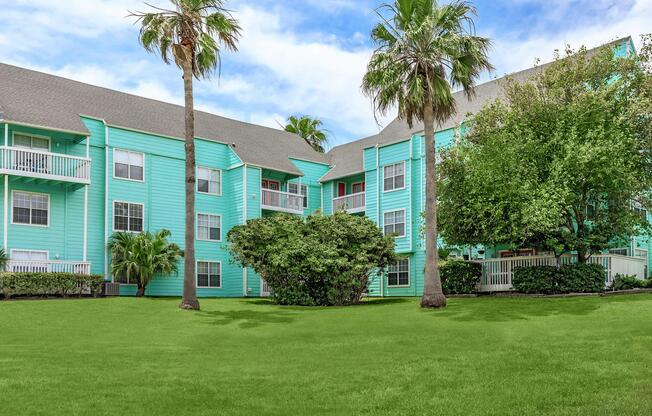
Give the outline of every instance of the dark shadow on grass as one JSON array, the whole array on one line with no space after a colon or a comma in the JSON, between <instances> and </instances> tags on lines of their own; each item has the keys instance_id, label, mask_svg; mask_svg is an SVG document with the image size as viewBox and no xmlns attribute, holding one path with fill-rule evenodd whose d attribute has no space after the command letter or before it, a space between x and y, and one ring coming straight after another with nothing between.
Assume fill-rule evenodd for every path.
<instances>
[{"instance_id":1,"label":"dark shadow on grass","mask_svg":"<svg viewBox=\"0 0 652 416\"><path fill-rule=\"evenodd\" d=\"M245 310L233 310L229 311L202 311L198 312L199 316L210 319L210 324L217 325L222 325L237 324L241 328L253 328L268 324L284 324L294 322L294 314L288 311L278 310L267 310L263 311Z\"/></svg>"},{"instance_id":2,"label":"dark shadow on grass","mask_svg":"<svg viewBox=\"0 0 652 416\"><path fill-rule=\"evenodd\" d=\"M367 298L357 304L345 306L305 306L283 305L279 305L275 303L270 299L259 299L244 300L244 303L261 306L275 306L286 309L295 310L299 310L303 309L308 310L330 309L337 308L356 307L367 306L377 306L389 304L396 304L410 302L410 298Z\"/></svg>"}]
</instances>

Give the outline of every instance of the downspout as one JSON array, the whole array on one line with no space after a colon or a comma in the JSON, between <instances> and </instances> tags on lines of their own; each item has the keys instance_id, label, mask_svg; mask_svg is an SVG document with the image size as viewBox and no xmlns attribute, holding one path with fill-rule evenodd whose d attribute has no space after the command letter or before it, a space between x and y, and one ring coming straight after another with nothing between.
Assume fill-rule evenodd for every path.
<instances>
[{"instance_id":1,"label":"downspout","mask_svg":"<svg viewBox=\"0 0 652 416\"><path fill-rule=\"evenodd\" d=\"M83 262L87 262L87 241L88 219L88 185L85 185L84 190L84 216L83 239ZM90 158L90 144L91 136L87 136L86 141L86 157L87 161L86 164L86 170L88 171L88 175L89 179L91 174L90 169L90 165L88 161Z\"/></svg>"},{"instance_id":2,"label":"downspout","mask_svg":"<svg viewBox=\"0 0 652 416\"><path fill-rule=\"evenodd\" d=\"M4 174L4 199L3 222L3 247L7 253L9 253L8 246L8 200L8 175ZM8 124L5 120L4 131L4 146L7 147L8 145L8 137L9 129ZM4 155L7 156L8 154L5 149ZM7 164L5 162L5 167Z\"/></svg>"},{"instance_id":3,"label":"downspout","mask_svg":"<svg viewBox=\"0 0 652 416\"><path fill-rule=\"evenodd\" d=\"M377 143L375 147L376 149L376 170L377 192L377 223L379 227L381 223L380 220L380 183L379 160L379 146ZM380 280L380 296L383 297L384 295L384 280L382 277Z\"/></svg>"},{"instance_id":4,"label":"downspout","mask_svg":"<svg viewBox=\"0 0 652 416\"><path fill-rule=\"evenodd\" d=\"M247 220L247 164L243 164L243 179L244 183L243 194L243 225L245 225ZM247 298L248 294L247 267L243 267L243 296Z\"/></svg>"},{"instance_id":5,"label":"downspout","mask_svg":"<svg viewBox=\"0 0 652 416\"><path fill-rule=\"evenodd\" d=\"M413 228L413 220L414 222L413 213L412 192L413 172L412 168L413 148L413 137L410 138L409 163L409 171L410 173L409 180L410 178L408 191L409 193L409 200L410 220L409 224L410 228L410 252L412 252L413 246L413 236L412 232Z\"/></svg>"},{"instance_id":6,"label":"downspout","mask_svg":"<svg viewBox=\"0 0 652 416\"><path fill-rule=\"evenodd\" d=\"M108 237L108 219L109 187L109 128L105 120L102 119L105 129L105 198L104 221L104 271L105 279L109 276L108 267ZM113 281L112 277L110 281Z\"/></svg>"}]
</instances>

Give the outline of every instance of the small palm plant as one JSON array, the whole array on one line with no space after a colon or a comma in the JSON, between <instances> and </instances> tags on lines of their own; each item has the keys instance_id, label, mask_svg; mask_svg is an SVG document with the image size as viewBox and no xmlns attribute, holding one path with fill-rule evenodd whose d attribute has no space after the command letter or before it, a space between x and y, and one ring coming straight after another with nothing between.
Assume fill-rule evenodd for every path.
<instances>
[{"instance_id":1,"label":"small palm plant","mask_svg":"<svg viewBox=\"0 0 652 416\"><path fill-rule=\"evenodd\" d=\"M9 260L9 259L4 248L0 248L0 271L5 271L6 269L7 264Z\"/></svg>"},{"instance_id":2,"label":"small palm plant","mask_svg":"<svg viewBox=\"0 0 652 416\"><path fill-rule=\"evenodd\" d=\"M139 234L120 232L113 234L109 242L109 248L111 255L111 272L114 277L123 276L128 276L136 281L138 287L136 296L143 297L148 284L156 275L167 276L178 271L178 263L183 254L178 245L169 242L168 237L172 234L167 230L161 230L155 233L147 232Z\"/></svg>"},{"instance_id":3,"label":"small palm plant","mask_svg":"<svg viewBox=\"0 0 652 416\"><path fill-rule=\"evenodd\" d=\"M328 143L327 131L323 129L323 122L319 119L304 115L305 116L291 116L287 118L287 123L284 127L285 131L296 134L303 138L314 150L324 154L325 150L325 147Z\"/></svg>"}]
</instances>

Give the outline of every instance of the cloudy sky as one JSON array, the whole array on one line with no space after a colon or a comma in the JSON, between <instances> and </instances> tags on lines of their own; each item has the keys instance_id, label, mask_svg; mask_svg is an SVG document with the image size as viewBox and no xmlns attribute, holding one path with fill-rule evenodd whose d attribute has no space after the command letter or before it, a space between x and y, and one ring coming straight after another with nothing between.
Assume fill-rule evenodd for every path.
<instances>
[{"instance_id":1,"label":"cloudy sky","mask_svg":"<svg viewBox=\"0 0 652 416\"><path fill-rule=\"evenodd\" d=\"M367 35L377 20L374 10L381 2L369 0L231 0L228 4L241 23L244 33L238 53L223 53L222 78L215 77L196 85L196 100L198 108L224 116L275 127L290 114L308 114L322 118L332 135L331 144L335 145L376 133L379 129L369 101L359 91L360 82L373 47ZM0 61L60 75L89 83L179 104L183 102L182 82L177 68L164 65L157 56L147 54L137 43L137 27L126 16L129 9L146 9L139 0L1 0L3 12L3 23L0 27ZM531 66L537 58L548 61L556 48L563 48L565 44L593 46L630 34L638 45L639 34L652 32L652 0L478 0L477 32L494 40L491 58L496 70L493 74L484 74L484 80ZM154 0L154 4L166 4L166 0Z\"/></svg>"}]
</instances>

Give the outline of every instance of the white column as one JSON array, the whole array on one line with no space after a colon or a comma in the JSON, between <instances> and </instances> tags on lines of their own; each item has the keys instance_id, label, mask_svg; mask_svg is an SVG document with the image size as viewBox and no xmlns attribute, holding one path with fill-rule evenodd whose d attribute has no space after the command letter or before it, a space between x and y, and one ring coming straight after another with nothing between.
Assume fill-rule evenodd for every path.
<instances>
[{"instance_id":1,"label":"white column","mask_svg":"<svg viewBox=\"0 0 652 416\"><path fill-rule=\"evenodd\" d=\"M105 191L104 228L104 237L105 241L104 243L105 247L103 252L104 254L104 273L105 277L109 277L108 264L108 250L107 246L108 242L108 226L109 222L108 218L109 186L109 128L104 120L105 132Z\"/></svg>"},{"instance_id":2,"label":"white column","mask_svg":"<svg viewBox=\"0 0 652 416\"><path fill-rule=\"evenodd\" d=\"M246 224L247 218L247 166L245 163L243 166L243 224ZM243 282L243 295L245 298L248 294L247 268L243 266L243 274L242 278Z\"/></svg>"},{"instance_id":3,"label":"white column","mask_svg":"<svg viewBox=\"0 0 652 416\"><path fill-rule=\"evenodd\" d=\"M8 190L8 175L5 174L4 181L4 198L3 221L3 247L9 255L8 244ZM5 123L4 128L4 145L8 147L8 138L9 132L8 123Z\"/></svg>"},{"instance_id":4,"label":"white column","mask_svg":"<svg viewBox=\"0 0 652 416\"><path fill-rule=\"evenodd\" d=\"M86 262L87 260L87 240L88 218L88 185L84 185L84 207L83 240L83 261ZM86 158L89 159L90 157L90 136L86 136ZM89 174L90 176L90 169Z\"/></svg>"}]
</instances>

